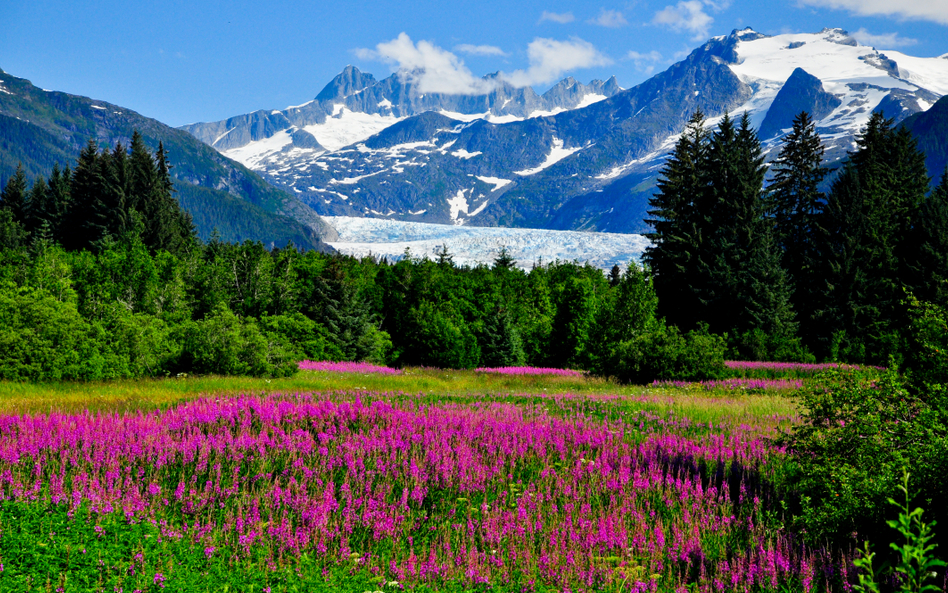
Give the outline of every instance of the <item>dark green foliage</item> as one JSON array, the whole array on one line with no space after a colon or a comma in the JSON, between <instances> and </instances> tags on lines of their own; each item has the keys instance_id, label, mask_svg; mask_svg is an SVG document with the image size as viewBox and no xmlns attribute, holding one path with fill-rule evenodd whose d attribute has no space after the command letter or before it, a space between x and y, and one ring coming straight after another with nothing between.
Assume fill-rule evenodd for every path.
<instances>
[{"instance_id":1,"label":"dark green foliage","mask_svg":"<svg viewBox=\"0 0 948 593\"><path fill-rule=\"evenodd\" d=\"M818 220L826 197L819 188L829 171L822 166L824 148L808 113L802 112L794 118L792 131L784 137L782 148L772 167L774 171L773 181L769 188L769 210L775 224L775 240L781 254L781 263L787 274L792 290L792 303L799 316L800 334L810 340L820 333L818 325L814 321L814 305L825 288L824 280L820 274L820 247L826 238Z\"/></svg>"},{"instance_id":2,"label":"dark green foliage","mask_svg":"<svg viewBox=\"0 0 948 593\"><path fill-rule=\"evenodd\" d=\"M59 301L45 291L27 288L17 288L9 285L0 288L0 379L19 381L84 380L110 378L124 375L124 364L108 351L104 343L106 337L103 328L83 318L79 313L74 303Z\"/></svg>"},{"instance_id":3,"label":"dark green foliage","mask_svg":"<svg viewBox=\"0 0 948 593\"><path fill-rule=\"evenodd\" d=\"M401 356L410 364L448 368L473 368L479 365L480 351L475 335L461 316L454 311L438 308L428 301L422 301L418 307L412 310L410 316L413 322L414 330L408 341L408 346Z\"/></svg>"},{"instance_id":4,"label":"dark green foliage","mask_svg":"<svg viewBox=\"0 0 948 593\"><path fill-rule=\"evenodd\" d=\"M948 508L943 503L948 494L948 418L948 309L909 298L908 303L909 324L904 330L909 342L904 377L888 370L877 380L852 370L836 371L825 375L820 383L802 394L803 422L786 440L792 460L784 477L789 491L796 496L795 521L815 541L825 537L845 543L854 531L861 536L885 532L884 521L895 516L886 501L896 490L904 469L911 471L910 491L918 494L913 503L931 510L939 524L948 526Z\"/></svg>"},{"instance_id":5,"label":"dark green foliage","mask_svg":"<svg viewBox=\"0 0 948 593\"><path fill-rule=\"evenodd\" d=\"M816 358L802 343L798 337L781 334L769 334L760 329L755 329L729 337L730 352L729 357L734 360L795 362L808 363L816 362Z\"/></svg>"},{"instance_id":6,"label":"dark green foliage","mask_svg":"<svg viewBox=\"0 0 948 593\"><path fill-rule=\"evenodd\" d=\"M0 193L0 209L11 213L13 221L21 225L26 222L27 214L27 201L28 189L26 176L22 165L18 165L15 173L8 181Z\"/></svg>"},{"instance_id":7,"label":"dark green foliage","mask_svg":"<svg viewBox=\"0 0 948 593\"><path fill-rule=\"evenodd\" d=\"M703 129L703 118L700 112L694 115L662 173L658 194L651 200L654 232L649 236L655 243L646 250L645 258L654 273L661 313L671 324L687 329L705 321L713 332L743 332L759 329L769 334L792 337L796 330L785 271L781 267L770 221L764 215L762 188L765 170L760 143L745 114L738 126L726 115L710 137Z\"/></svg>"},{"instance_id":8,"label":"dark green foliage","mask_svg":"<svg viewBox=\"0 0 948 593\"><path fill-rule=\"evenodd\" d=\"M890 356L896 356L900 347L895 335L898 328L905 323L905 310L901 305L904 287L912 281L910 265L912 222L929 186L923 156L917 149L914 141L905 129L893 130L891 121L876 112L859 139L857 148L833 185L819 224L825 231L826 241L821 254L822 268L818 272L826 281L826 287L818 300L814 317L821 327L824 341L818 350L833 355L837 345L841 345L837 352L849 359L873 360L886 365ZM836 336L836 340L826 340L824 336Z\"/></svg>"},{"instance_id":9,"label":"dark green foliage","mask_svg":"<svg viewBox=\"0 0 948 593\"><path fill-rule=\"evenodd\" d=\"M943 305L948 304L948 239L948 168L940 182L930 195L914 213L912 228L906 249L906 259L907 283L912 293L922 300L936 302Z\"/></svg>"},{"instance_id":10,"label":"dark green foliage","mask_svg":"<svg viewBox=\"0 0 948 593\"><path fill-rule=\"evenodd\" d=\"M659 314L672 324L684 327L693 327L700 318L699 297L693 285L698 277L699 264L698 255L704 237L698 233L702 203L706 198L710 181L706 164L708 159L708 134L704 127L704 115L698 110L691 118L663 169L657 185L658 191L649 201L651 219L645 220L654 230L646 236L654 243L645 250L644 259L654 274L655 289L660 303Z\"/></svg>"},{"instance_id":11,"label":"dark green foliage","mask_svg":"<svg viewBox=\"0 0 948 593\"><path fill-rule=\"evenodd\" d=\"M297 370L292 348L282 336L262 332L253 318L239 318L225 307L221 306L205 319L186 324L179 329L182 348L180 367L198 373L263 376L289 376Z\"/></svg>"},{"instance_id":12,"label":"dark green foliage","mask_svg":"<svg viewBox=\"0 0 948 593\"><path fill-rule=\"evenodd\" d=\"M704 325L683 335L675 326L668 327L661 325L651 331L638 334L630 339L617 343L602 364L602 374L614 377L623 383L646 384L656 380L671 380L698 381L722 378L726 371L724 361L727 348L723 337L708 333Z\"/></svg>"},{"instance_id":13,"label":"dark green foliage","mask_svg":"<svg viewBox=\"0 0 948 593\"><path fill-rule=\"evenodd\" d=\"M495 367L521 366L524 362L525 357L519 332L507 309L500 307L492 315L487 316L479 342L481 354L480 361L481 366L497 368Z\"/></svg>"},{"instance_id":14,"label":"dark green foliage","mask_svg":"<svg viewBox=\"0 0 948 593\"><path fill-rule=\"evenodd\" d=\"M814 542L828 537L842 544L849 542L854 531L860 536L883 533L884 522L891 514L885 500L895 491L902 468L911 468L913 475L912 490L919 493L918 503L937 511L939 523L944 524L948 516L943 502L948 494L944 477L948 472L948 422L945 412L946 398L944 390L925 395L913 394L892 371L873 382L852 371L838 371L827 374L820 384L802 396L804 422L786 441L792 456L785 478L797 501L794 523Z\"/></svg>"}]
</instances>

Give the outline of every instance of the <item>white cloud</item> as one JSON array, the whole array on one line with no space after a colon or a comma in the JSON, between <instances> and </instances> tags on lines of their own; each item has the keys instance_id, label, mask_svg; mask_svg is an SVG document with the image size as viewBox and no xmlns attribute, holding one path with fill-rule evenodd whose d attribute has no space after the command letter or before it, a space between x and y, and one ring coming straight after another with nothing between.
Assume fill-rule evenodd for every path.
<instances>
[{"instance_id":1,"label":"white cloud","mask_svg":"<svg viewBox=\"0 0 948 593\"><path fill-rule=\"evenodd\" d=\"M487 45L482 45L462 44L455 47L456 51L470 55L489 56L506 56L507 54L499 47Z\"/></svg>"},{"instance_id":2,"label":"white cloud","mask_svg":"<svg viewBox=\"0 0 948 593\"><path fill-rule=\"evenodd\" d=\"M628 22L620 11L616 10L607 10L603 8L597 17L588 21L589 23L611 28L618 28L627 25Z\"/></svg>"},{"instance_id":3,"label":"white cloud","mask_svg":"<svg viewBox=\"0 0 948 593\"><path fill-rule=\"evenodd\" d=\"M885 49L902 47L914 45L918 43L917 39L901 37L896 33L888 33L876 35L869 32L864 28L861 28L850 35L859 42L864 45Z\"/></svg>"},{"instance_id":4,"label":"white cloud","mask_svg":"<svg viewBox=\"0 0 948 593\"><path fill-rule=\"evenodd\" d=\"M528 45L527 52L530 64L526 70L517 70L509 74L503 74L503 78L515 86L527 86L552 82L558 79L563 73L575 69L607 65L613 62L603 55L590 43L575 37L566 42L551 39L537 38Z\"/></svg>"},{"instance_id":5,"label":"white cloud","mask_svg":"<svg viewBox=\"0 0 948 593\"><path fill-rule=\"evenodd\" d=\"M575 18L572 12L559 13L555 13L547 11L543 11L538 22L550 21L561 24L573 22Z\"/></svg>"},{"instance_id":6,"label":"white cloud","mask_svg":"<svg viewBox=\"0 0 948 593\"><path fill-rule=\"evenodd\" d=\"M647 74L651 74L655 69L655 65L663 60L663 56L658 52L654 50L648 53L641 53L633 50L628 52L625 59L632 60L635 64L636 69Z\"/></svg>"},{"instance_id":7,"label":"white cloud","mask_svg":"<svg viewBox=\"0 0 948 593\"><path fill-rule=\"evenodd\" d=\"M437 93L471 95L488 93L496 87L496 82L475 77L456 55L427 41L419 41L416 45L404 31L396 39L378 44L375 50L360 49L355 52L362 59L377 59L393 65L403 81L413 83L419 93Z\"/></svg>"},{"instance_id":8,"label":"white cloud","mask_svg":"<svg viewBox=\"0 0 948 593\"><path fill-rule=\"evenodd\" d=\"M699 0L683 0L678 2L676 6L667 6L662 10L657 12L653 18L653 23L666 26L676 31L686 31L691 32L694 40L700 40L706 38L713 18L704 11L704 4Z\"/></svg>"},{"instance_id":9,"label":"white cloud","mask_svg":"<svg viewBox=\"0 0 948 593\"><path fill-rule=\"evenodd\" d=\"M800 0L801 4L821 8L845 9L862 16L879 15L892 16L900 18L931 21L948 26L948 2L941 0L919 1L915 0L900 2L889 0Z\"/></svg>"}]
</instances>

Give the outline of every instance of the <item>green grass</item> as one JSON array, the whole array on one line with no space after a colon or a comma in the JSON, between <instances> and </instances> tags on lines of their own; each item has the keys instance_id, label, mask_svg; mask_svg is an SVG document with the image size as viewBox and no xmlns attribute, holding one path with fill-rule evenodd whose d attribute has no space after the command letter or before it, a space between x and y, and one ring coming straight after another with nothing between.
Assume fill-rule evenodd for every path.
<instances>
[{"instance_id":1,"label":"green grass","mask_svg":"<svg viewBox=\"0 0 948 593\"><path fill-rule=\"evenodd\" d=\"M639 400L636 407L657 414L673 413L700 422L712 422L735 416L751 418L795 415L797 405L785 394L742 394L731 392L701 392L622 385L601 378L549 376L512 376L459 370L409 369L401 375L362 374L302 371L289 378L265 379L248 377L196 376L79 383L66 382L43 384L0 382L0 414L70 413L83 411L128 412L161 409L198 397L260 392L339 391L363 390L435 396L439 402L446 396L463 399L467 396L503 396L507 394L583 394Z\"/></svg>"},{"instance_id":2,"label":"green grass","mask_svg":"<svg viewBox=\"0 0 948 593\"><path fill-rule=\"evenodd\" d=\"M409 368L401 375L357 374L303 371L282 380L215 376L50 384L0 383L0 414L74 413L83 411L132 412L167 408L194 398L270 392L334 392L333 398L357 397L435 405L458 404L476 406L495 401L542 407L551 414L574 419L578 415L630 424L627 438L636 443L657 431L672 431L692 438L708 433L764 434L798 421L795 399L784 393L745 393L730 391L696 391L621 385L597 377L519 376ZM18 502L0 505L0 566L0 591L158 591L157 572L169 577L168 590L219 591L345 591L399 591L399 586L386 586L365 570L310 555L276 565L262 552L247 557L223 543L211 554L186 539L160 536L162 531L149 521L127 522L120 514L91 516L85 508L73 514L63 505ZM440 583L438 591L472 592L481 589L465 583ZM415 593L434 591L420 585ZM545 586L537 585L536 593L547 591ZM102 535L95 531L96 525L105 529Z\"/></svg>"}]
</instances>

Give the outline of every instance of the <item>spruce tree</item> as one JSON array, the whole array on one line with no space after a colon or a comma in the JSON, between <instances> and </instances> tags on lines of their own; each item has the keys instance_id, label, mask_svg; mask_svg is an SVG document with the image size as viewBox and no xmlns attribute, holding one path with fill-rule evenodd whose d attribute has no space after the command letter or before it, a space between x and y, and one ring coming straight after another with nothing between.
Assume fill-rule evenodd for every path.
<instances>
[{"instance_id":1,"label":"spruce tree","mask_svg":"<svg viewBox=\"0 0 948 593\"><path fill-rule=\"evenodd\" d=\"M73 223L66 220L66 214L69 210L70 194L70 186L72 174L68 164L64 170L60 170L59 165L55 163L48 182L46 210L43 214L44 219L48 221L53 236L55 241L62 243L66 225Z\"/></svg>"},{"instance_id":2,"label":"spruce tree","mask_svg":"<svg viewBox=\"0 0 948 593\"><path fill-rule=\"evenodd\" d=\"M50 235L51 231L51 227L47 219L48 216L50 192L47 184L44 178L41 176L35 179L28 195L26 219L26 230L32 234L41 227L46 228L46 234ZM46 240L51 240L52 236L46 236Z\"/></svg>"},{"instance_id":3,"label":"spruce tree","mask_svg":"<svg viewBox=\"0 0 948 593\"><path fill-rule=\"evenodd\" d=\"M66 227L63 237L64 245L70 249L88 249L108 233L108 229L99 216L103 208L100 204L105 184L96 141L91 138L81 151L72 175L70 190L71 197L68 215L71 224Z\"/></svg>"},{"instance_id":4,"label":"spruce tree","mask_svg":"<svg viewBox=\"0 0 948 593\"><path fill-rule=\"evenodd\" d=\"M0 208L10 213L13 221L21 225L26 224L27 212L28 186L24 169L21 162L17 167L14 174L7 182L0 194Z\"/></svg>"},{"instance_id":5,"label":"spruce tree","mask_svg":"<svg viewBox=\"0 0 948 593\"><path fill-rule=\"evenodd\" d=\"M810 344L821 331L814 318L814 305L824 288L825 279L821 275L821 247L826 241L825 231L819 224L826 195L819 189L829 170L822 166L825 149L809 114L805 111L796 116L791 132L784 137L780 153L773 163L774 177L770 189L768 209L775 226L775 240L780 251L782 267L786 270L792 291L792 303L799 316L801 336Z\"/></svg>"},{"instance_id":6,"label":"spruce tree","mask_svg":"<svg viewBox=\"0 0 948 593\"><path fill-rule=\"evenodd\" d=\"M833 184L820 224L826 231L829 247L823 255L827 284L816 315L825 331L833 331L838 339L826 341L831 355L838 353L832 344L841 344L841 356L856 360L867 356L883 364L898 348L897 330L904 319L904 287L910 284L912 276L909 260L913 214L923 200L928 178L924 168L924 158L907 132L894 130L892 121L875 112L857 141L857 149Z\"/></svg>"},{"instance_id":7,"label":"spruce tree","mask_svg":"<svg viewBox=\"0 0 948 593\"><path fill-rule=\"evenodd\" d=\"M700 319L698 292L692 284L697 280L698 267L697 254L702 241L698 225L699 206L705 201L709 186L708 157L708 133L704 127L705 119L700 110L691 117L674 150L664 166L657 184L658 190L649 200L651 218L645 221L653 228L646 236L653 242L645 251L643 259L654 275L654 287L659 299L659 315L665 317L670 324L686 328L694 327Z\"/></svg>"},{"instance_id":8,"label":"spruce tree","mask_svg":"<svg viewBox=\"0 0 948 593\"><path fill-rule=\"evenodd\" d=\"M905 261L908 271L908 287L917 299L924 301L937 303L943 306L948 304L948 168L946 168L939 183L929 196L915 212L909 246L910 251Z\"/></svg>"},{"instance_id":9,"label":"spruce tree","mask_svg":"<svg viewBox=\"0 0 948 593\"><path fill-rule=\"evenodd\" d=\"M482 366L491 367L504 367L519 366L524 363L525 357L522 340L508 310L504 307L498 307L492 314L487 316L482 333L480 343L481 357L480 362Z\"/></svg>"}]
</instances>

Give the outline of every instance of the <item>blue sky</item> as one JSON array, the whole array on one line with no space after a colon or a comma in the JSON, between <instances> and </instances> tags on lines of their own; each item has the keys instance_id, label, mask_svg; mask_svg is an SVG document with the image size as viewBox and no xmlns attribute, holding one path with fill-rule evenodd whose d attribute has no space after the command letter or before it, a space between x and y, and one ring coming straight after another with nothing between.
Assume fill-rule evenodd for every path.
<instances>
[{"instance_id":1,"label":"blue sky","mask_svg":"<svg viewBox=\"0 0 948 593\"><path fill-rule=\"evenodd\" d=\"M382 78L402 66L423 68L425 84L432 90L477 91L477 77L500 70L515 84L531 85L541 92L568 74L583 82L616 75L621 87L632 87L677 61L709 37L747 26L763 33L814 32L825 27L843 27L866 44L925 57L948 53L948 0L643 0L594 2L481 0L477 2L345 0L230 1L4 0L0 3L0 68L44 88L84 95L118 104L175 126L197 121L213 121L259 109L280 109L309 101L348 63Z\"/></svg>"}]
</instances>

